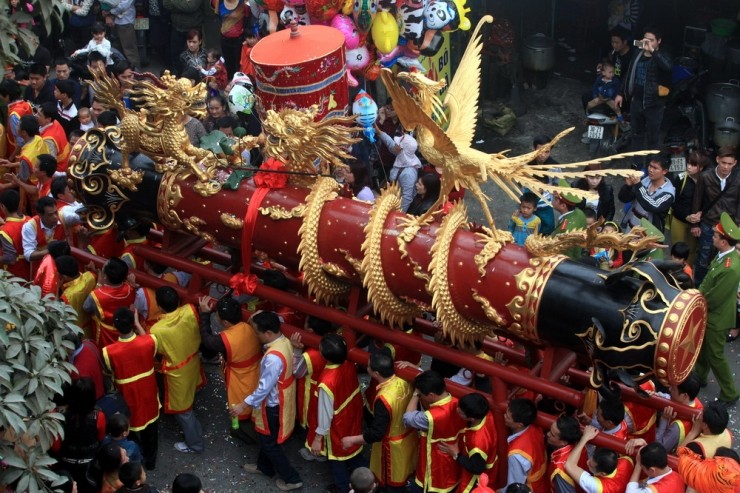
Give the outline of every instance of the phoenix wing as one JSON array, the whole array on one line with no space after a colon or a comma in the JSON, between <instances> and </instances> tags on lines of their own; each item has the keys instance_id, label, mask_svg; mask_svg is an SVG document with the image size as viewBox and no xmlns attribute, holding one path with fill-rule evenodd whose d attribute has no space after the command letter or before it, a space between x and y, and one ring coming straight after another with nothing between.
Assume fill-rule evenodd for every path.
<instances>
[{"instance_id":1,"label":"phoenix wing","mask_svg":"<svg viewBox=\"0 0 740 493\"><path fill-rule=\"evenodd\" d=\"M436 123L430 116L426 114L415 99L410 96L406 89L399 84L397 79L391 70L384 68L381 71L380 76L387 90L393 101L393 106L403 127L408 130L413 130L420 126L428 131L434 139L433 147L439 152L450 157L455 157L459 155L459 151L454 143ZM432 163L436 165L441 163Z\"/></svg>"},{"instance_id":2,"label":"phoenix wing","mask_svg":"<svg viewBox=\"0 0 740 493\"><path fill-rule=\"evenodd\" d=\"M452 141L468 147L472 144L477 122L479 96L480 92L482 36L480 32L484 24L493 22L493 16L487 15L480 20L462 57L452 81L448 88L443 104L450 110L449 125L447 129L447 134Z\"/></svg>"}]
</instances>

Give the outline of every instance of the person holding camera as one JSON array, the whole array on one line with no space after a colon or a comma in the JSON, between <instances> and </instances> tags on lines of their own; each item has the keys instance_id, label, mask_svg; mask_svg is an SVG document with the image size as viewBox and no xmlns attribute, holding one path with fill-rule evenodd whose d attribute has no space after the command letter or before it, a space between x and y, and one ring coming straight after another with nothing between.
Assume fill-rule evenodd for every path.
<instances>
[{"instance_id":1,"label":"person holding camera","mask_svg":"<svg viewBox=\"0 0 740 493\"><path fill-rule=\"evenodd\" d=\"M669 86L672 75L672 61L670 56L665 50L661 49L662 35L660 30L654 27L647 27L644 32L643 39L633 41L638 49L622 79L623 83L619 93L615 99L617 106L621 106L624 101L629 101L631 110L631 125L633 130L632 145L632 151L651 149L659 150L660 140L660 129L665 108L665 98L669 92ZM642 168L642 162L635 161L635 168Z\"/></svg>"}]
</instances>

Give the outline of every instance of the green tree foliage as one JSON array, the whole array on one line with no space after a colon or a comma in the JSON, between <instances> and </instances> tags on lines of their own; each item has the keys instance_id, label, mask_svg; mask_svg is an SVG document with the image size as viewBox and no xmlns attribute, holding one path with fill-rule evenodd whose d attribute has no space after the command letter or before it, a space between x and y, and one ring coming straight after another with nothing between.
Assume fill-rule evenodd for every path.
<instances>
[{"instance_id":1,"label":"green tree foliage","mask_svg":"<svg viewBox=\"0 0 740 493\"><path fill-rule=\"evenodd\" d=\"M53 23L63 26L63 15L66 10L63 0L20 0L20 4L31 4L33 10L30 14L23 11L17 12L10 16L5 13L10 11L10 0L0 0L0 71L4 70L5 66L18 63L19 48L22 46L27 53L34 53L39 43L38 38L31 29L33 20L48 32L52 30Z\"/></svg>"},{"instance_id":2,"label":"green tree foliage","mask_svg":"<svg viewBox=\"0 0 740 493\"><path fill-rule=\"evenodd\" d=\"M62 386L71 381L70 374L74 367L67 361L75 346L63 337L70 332L81 334L81 329L75 325L77 315L71 307L48 296L42 299L40 287L24 285L20 279L10 277L6 271L0 272L0 487L17 482L16 491L28 492L51 491L58 478L49 468L56 462L47 452L56 438L63 435L63 416L54 409L53 397L62 391Z\"/></svg>"}]
</instances>

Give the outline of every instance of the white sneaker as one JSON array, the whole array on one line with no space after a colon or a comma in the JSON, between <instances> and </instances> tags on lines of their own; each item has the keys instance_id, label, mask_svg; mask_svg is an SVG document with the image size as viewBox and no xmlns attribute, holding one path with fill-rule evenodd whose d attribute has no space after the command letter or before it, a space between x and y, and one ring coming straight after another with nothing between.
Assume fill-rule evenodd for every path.
<instances>
[{"instance_id":1,"label":"white sneaker","mask_svg":"<svg viewBox=\"0 0 740 493\"><path fill-rule=\"evenodd\" d=\"M174 444L174 448L178 451L182 453L197 453L196 451L192 449L184 442L177 442Z\"/></svg>"}]
</instances>

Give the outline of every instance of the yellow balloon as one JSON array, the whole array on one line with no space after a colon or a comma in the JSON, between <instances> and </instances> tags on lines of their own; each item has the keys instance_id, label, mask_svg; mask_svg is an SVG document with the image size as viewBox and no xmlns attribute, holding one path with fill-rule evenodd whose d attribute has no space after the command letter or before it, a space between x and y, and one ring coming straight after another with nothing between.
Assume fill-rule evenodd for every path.
<instances>
[{"instance_id":1,"label":"yellow balloon","mask_svg":"<svg viewBox=\"0 0 740 493\"><path fill-rule=\"evenodd\" d=\"M341 12L343 14L349 16L353 13L353 10L354 0L345 0L345 1L342 7Z\"/></svg>"},{"instance_id":2,"label":"yellow balloon","mask_svg":"<svg viewBox=\"0 0 740 493\"><path fill-rule=\"evenodd\" d=\"M378 11L376 15L371 27L371 33L373 41L378 51L384 55L389 53L395 48L398 43L399 35L399 28L395 16L388 12Z\"/></svg>"}]
</instances>

